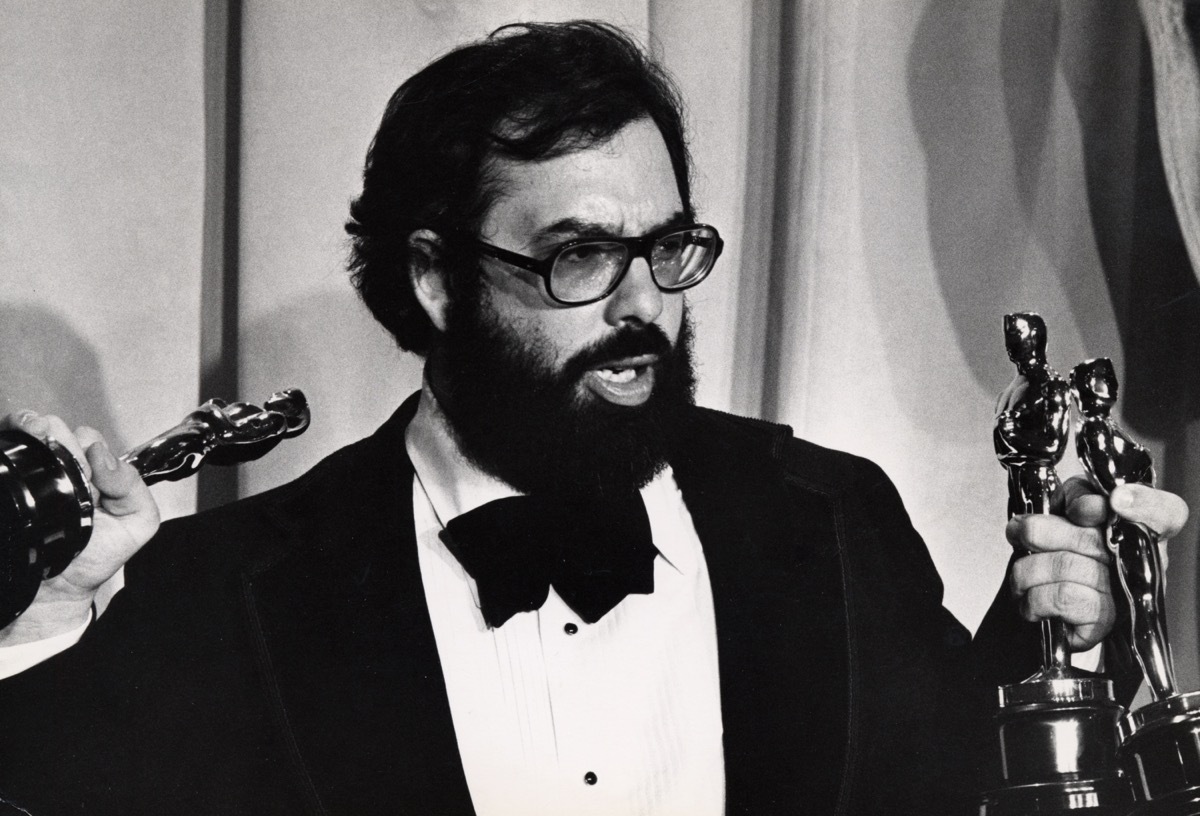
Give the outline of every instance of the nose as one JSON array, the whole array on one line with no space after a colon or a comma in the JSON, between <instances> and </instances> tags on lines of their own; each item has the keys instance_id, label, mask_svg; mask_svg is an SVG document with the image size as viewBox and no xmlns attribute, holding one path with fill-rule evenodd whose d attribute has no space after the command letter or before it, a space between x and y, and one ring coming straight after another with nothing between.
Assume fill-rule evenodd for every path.
<instances>
[{"instance_id":1,"label":"nose","mask_svg":"<svg viewBox=\"0 0 1200 816\"><path fill-rule=\"evenodd\" d=\"M659 316L663 308L663 296L653 279L648 262L642 258L636 258L618 287L609 297L606 302L606 318L608 323L615 327L627 322L653 323Z\"/></svg>"}]
</instances>

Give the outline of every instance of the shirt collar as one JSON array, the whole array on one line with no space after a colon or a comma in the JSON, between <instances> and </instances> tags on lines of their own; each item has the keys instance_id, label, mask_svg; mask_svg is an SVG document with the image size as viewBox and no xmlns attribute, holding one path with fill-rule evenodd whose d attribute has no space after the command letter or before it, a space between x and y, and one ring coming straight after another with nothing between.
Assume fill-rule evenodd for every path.
<instances>
[{"instance_id":1,"label":"shirt collar","mask_svg":"<svg viewBox=\"0 0 1200 816\"><path fill-rule=\"evenodd\" d=\"M453 518L495 500L521 495L519 491L501 480L482 471L469 462L459 449L449 421L426 381L422 387L417 411L405 434L405 446L417 477L427 494L440 522L444 525Z\"/></svg>"},{"instance_id":2,"label":"shirt collar","mask_svg":"<svg viewBox=\"0 0 1200 816\"><path fill-rule=\"evenodd\" d=\"M452 432L450 423L426 381L422 386L417 413L405 432L405 446L416 475L442 527L453 518L492 501L523 494L507 483L478 469L463 455ZM679 513L685 511L671 470L668 466L640 491L650 519L654 545L669 564L680 572L690 572L695 560L682 537L674 534Z\"/></svg>"}]
</instances>

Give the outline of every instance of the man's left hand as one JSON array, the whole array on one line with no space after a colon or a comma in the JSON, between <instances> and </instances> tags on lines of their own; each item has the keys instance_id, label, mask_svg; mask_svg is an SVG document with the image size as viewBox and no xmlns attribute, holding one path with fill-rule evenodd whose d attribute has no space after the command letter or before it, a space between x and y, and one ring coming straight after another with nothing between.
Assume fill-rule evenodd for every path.
<instances>
[{"instance_id":1,"label":"man's left hand","mask_svg":"<svg viewBox=\"0 0 1200 816\"><path fill-rule=\"evenodd\" d=\"M1117 615L1112 592L1121 590L1112 586L1109 577L1110 553L1107 546L1108 526L1113 514L1145 525L1158 534L1165 569L1166 561L1165 541L1179 532L1188 519L1188 507L1179 496L1143 485L1122 485L1106 499L1081 475L1066 480L1051 502L1054 515L1028 515L1012 517L1006 529L1007 540L1016 548L1030 553L1015 562L1009 582L1022 614L1029 621L1058 617L1067 622L1071 648L1085 651L1103 640L1110 633Z\"/></svg>"}]
</instances>

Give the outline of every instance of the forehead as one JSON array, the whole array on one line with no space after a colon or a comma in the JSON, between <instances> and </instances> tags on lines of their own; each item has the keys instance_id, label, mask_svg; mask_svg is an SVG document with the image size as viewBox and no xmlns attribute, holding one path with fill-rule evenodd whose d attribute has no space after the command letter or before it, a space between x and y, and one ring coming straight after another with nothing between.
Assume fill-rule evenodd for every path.
<instances>
[{"instance_id":1,"label":"forehead","mask_svg":"<svg viewBox=\"0 0 1200 816\"><path fill-rule=\"evenodd\" d=\"M510 245L534 242L543 233L552 232L555 224L568 220L596 225L613 234L638 235L657 227L683 209L667 147L656 125L647 118L631 122L605 142L542 161L528 162L498 159L493 168L499 195L483 223L483 238L492 240L515 239Z\"/></svg>"}]
</instances>

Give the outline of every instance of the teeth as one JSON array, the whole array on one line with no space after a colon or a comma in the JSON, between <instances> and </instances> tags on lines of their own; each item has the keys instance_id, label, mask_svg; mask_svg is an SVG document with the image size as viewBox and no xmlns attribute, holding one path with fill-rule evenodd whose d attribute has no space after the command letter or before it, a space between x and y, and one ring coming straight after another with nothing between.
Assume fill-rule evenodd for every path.
<instances>
[{"instance_id":1,"label":"teeth","mask_svg":"<svg viewBox=\"0 0 1200 816\"><path fill-rule=\"evenodd\" d=\"M631 382L636 376L636 371L632 368L623 368L621 369L597 369L597 374L606 381L619 384Z\"/></svg>"}]
</instances>

